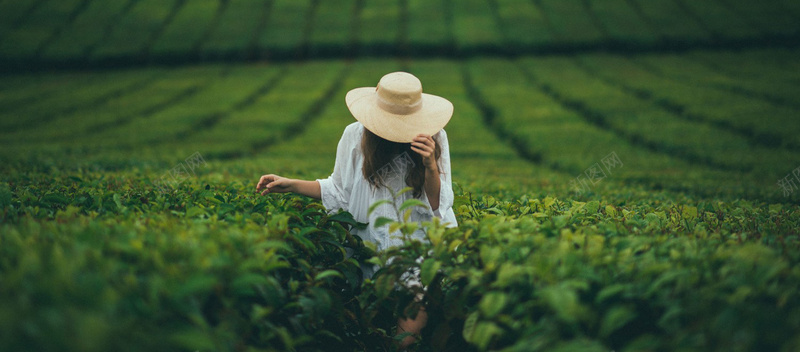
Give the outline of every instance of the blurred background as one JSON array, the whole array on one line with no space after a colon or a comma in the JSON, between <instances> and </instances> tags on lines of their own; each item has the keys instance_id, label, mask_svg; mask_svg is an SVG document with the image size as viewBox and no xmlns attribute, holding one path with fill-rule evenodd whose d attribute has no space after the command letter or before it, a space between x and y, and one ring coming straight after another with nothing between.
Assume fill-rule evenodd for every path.
<instances>
[{"instance_id":1,"label":"blurred background","mask_svg":"<svg viewBox=\"0 0 800 352\"><path fill-rule=\"evenodd\" d=\"M446 97L456 105L455 115L448 127L455 179L460 184L509 184L539 192L585 197L593 192L670 191L691 197L734 198L796 202L800 199L800 59L800 1L782 0L377 0L0 0L0 160L4 174L80 170L160 173L198 151L215 168L246 178L270 172L313 178L324 177L332 169L336 144L345 126L354 121L344 106L344 93L353 87L374 86L383 74L401 69L419 76L426 92Z\"/></svg>"}]
</instances>

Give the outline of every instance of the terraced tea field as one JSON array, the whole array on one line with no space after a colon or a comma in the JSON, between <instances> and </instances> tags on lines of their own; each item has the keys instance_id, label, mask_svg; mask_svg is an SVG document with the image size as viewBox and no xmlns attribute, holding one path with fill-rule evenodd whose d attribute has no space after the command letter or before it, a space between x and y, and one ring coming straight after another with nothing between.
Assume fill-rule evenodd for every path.
<instances>
[{"instance_id":1,"label":"terraced tea field","mask_svg":"<svg viewBox=\"0 0 800 352\"><path fill-rule=\"evenodd\" d=\"M394 288L406 267L420 267L430 321L414 351L673 351L792 351L800 349L800 233L800 6L796 1L492 0L329 0L123 0L0 0L0 350L393 351L392 328L416 292ZM356 224L348 214L327 214L319 202L292 195L258 196L254 184L265 172L312 180L330 175L340 134L352 120L343 98L352 87L374 86L382 75L399 69L419 76L425 91L452 100L456 111L448 127L459 228L427 224L429 240L377 254L347 230ZM372 279L362 280L358 262L369 260L384 267Z\"/></svg>"}]
</instances>

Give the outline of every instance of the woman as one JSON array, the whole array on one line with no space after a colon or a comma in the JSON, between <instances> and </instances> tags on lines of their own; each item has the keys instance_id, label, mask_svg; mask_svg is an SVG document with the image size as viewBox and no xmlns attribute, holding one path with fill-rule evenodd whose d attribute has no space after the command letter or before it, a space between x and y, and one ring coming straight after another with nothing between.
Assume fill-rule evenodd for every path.
<instances>
[{"instance_id":1,"label":"woman","mask_svg":"<svg viewBox=\"0 0 800 352\"><path fill-rule=\"evenodd\" d=\"M398 206L410 198L419 198L428 208L415 207L409 221L421 222L430 221L434 216L453 227L457 224L452 207L454 198L452 189L448 140L443 128L452 116L453 106L447 99L424 93L418 78L406 72L395 72L383 76L376 87L357 88L348 92L345 99L349 110L357 121L347 126L338 145L334 169L329 178L312 181L290 179L271 174L262 176L256 188L263 194L293 192L321 200L326 209L332 212L342 209L351 213L357 221L372 223L379 217L398 219L391 204L381 205L368 215L368 208L377 201L392 198L392 194L410 186L413 191L402 194L395 200ZM379 251L403 243L397 234L388 234L388 225L377 228L370 225L364 230L356 230L356 234L366 241L373 241ZM408 332L417 335L427 322L427 315L422 308L414 320L398 320L398 333ZM405 347L414 341L414 336L408 336L400 344ZM365 277L371 277L375 269L363 266ZM425 241L425 234L420 230L411 237Z\"/></svg>"}]
</instances>

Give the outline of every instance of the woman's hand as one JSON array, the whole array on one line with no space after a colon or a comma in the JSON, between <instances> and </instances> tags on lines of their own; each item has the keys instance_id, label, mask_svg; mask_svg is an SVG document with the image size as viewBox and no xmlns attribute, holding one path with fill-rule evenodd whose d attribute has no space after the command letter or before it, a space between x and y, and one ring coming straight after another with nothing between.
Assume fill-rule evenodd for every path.
<instances>
[{"instance_id":1,"label":"woman's hand","mask_svg":"<svg viewBox=\"0 0 800 352\"><path fill-rule=\"evenodd\" d=\"M263 190L262 195L265 195L269 193L282 193L293 192L293 180L272 174L261 176L256 188L257 192L258 192Z\"/></svg>"},{"instance_id":2,"label":"woman's hand","mask_svg":"<svg viewBox=\"0 0 800 352\"><path fill-rule=\"evenodd\" d=\"M423 163L426 169L438 172L438 170L435 158L435 143L433 139L430 135L424 134L418 134L414 139L411 144L411 149L417 153L421 155Z\"/></svg>"}]
</instances>

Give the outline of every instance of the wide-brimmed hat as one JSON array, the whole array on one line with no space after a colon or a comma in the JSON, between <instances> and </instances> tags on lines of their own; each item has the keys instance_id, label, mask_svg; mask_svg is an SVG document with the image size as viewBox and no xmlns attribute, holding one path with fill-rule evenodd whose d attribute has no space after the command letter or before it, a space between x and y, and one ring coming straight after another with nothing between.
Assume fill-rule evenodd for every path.
<instances>
[{"instance_id":1,"label":"wide-brimmed hat","mask_svg":"<svg viewBox=\"0 0 800 352\"><path fill-rule=\"evenodd\" d=\"M394 142L409 143L420 133L433 135L440 131L449 121L453 113L453 104L445 98L429 94L422 93L422 86L420 80L412 74L404 72L393 72L383 76L376 87L365 87L352 89L347 93L345 98L348 108L356 120L360 121L367 129L380 137Z\"/></svg>"}]
</instances>

